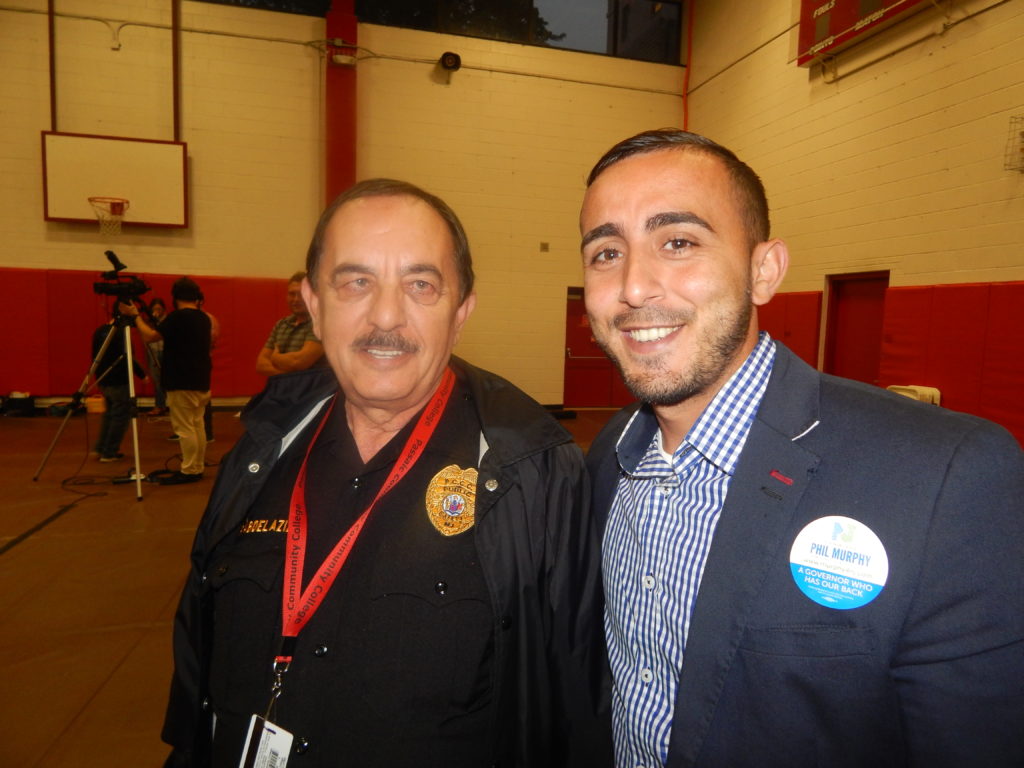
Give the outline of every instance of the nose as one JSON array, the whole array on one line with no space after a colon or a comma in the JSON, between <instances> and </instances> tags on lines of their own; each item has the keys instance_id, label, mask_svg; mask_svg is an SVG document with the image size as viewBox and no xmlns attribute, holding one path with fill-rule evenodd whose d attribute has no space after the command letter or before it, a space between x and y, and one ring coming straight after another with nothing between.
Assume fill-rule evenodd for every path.
<instances>
[{"instance_id":1,"label":"nose","mask_svg":"<svg viewBox=\"0 0 1024 768\"><path fill-rule=\"evenodd\" d=\"M620 301L632 307L641 307L654 300L660 298L663 294L660 277L652 263L638 255L631 253L626 259L621 273L622 279Z\"/></svg>"},{"instance_id":2,"label":"nose","mask_svg":"<svg viewBox=\"0 0 1024 768\"><path fill-rule=\"evenodd\" d=\"M371 306L367 318L370 323L381 331L391 331L401 327L405 324L405 310L404 301L405 295L400 286L391 286L379 285L373 294Z\"/></svg>"}]
</instances>

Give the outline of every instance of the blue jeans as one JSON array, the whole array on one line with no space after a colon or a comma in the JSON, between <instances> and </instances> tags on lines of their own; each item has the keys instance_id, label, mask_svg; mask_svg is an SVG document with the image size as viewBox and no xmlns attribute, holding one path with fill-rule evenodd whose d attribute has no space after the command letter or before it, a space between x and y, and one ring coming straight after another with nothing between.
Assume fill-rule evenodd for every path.
<instances>
[{"instance_id":1,"label":"blue jeans","mask_svg":"<svg viewBox=\"0 0 1024 768\"><path fill-rule=\"evenodd\" d=\"M150 376L153 382L154 388L154 407L159 408L166 408L166 394L161 383L162 349L158 351L154 350L152 346L147 344L146 347L146 352Z\"/></svg>"},{"instance_id":2,"label":"blue jeans","mask_svg":"<svg viewBox=\"0 0 1024 768\"><path fill-rule=\"evenodd\" d=\"M117 384L113 385L101 384L100 389L104 397L106 409L103 415L95 449L101 457L111 457L117 454L131 417L130 398L129 388L127 384Z\"/></svg>"}]
</instances>

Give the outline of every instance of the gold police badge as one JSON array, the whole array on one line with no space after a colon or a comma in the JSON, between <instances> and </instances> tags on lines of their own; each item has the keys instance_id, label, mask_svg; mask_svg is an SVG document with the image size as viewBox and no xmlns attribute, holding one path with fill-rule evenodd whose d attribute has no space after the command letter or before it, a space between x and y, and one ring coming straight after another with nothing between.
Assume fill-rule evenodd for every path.
<instances>
[{"instance_id":1,"label":"gold police badge","mask_svg":"<svg viewBox=\"0 0 1024 768\"><path fill-rule=\"evenodd\" d=\"M458 535L474 525L475 491L478 474L476 468L462 469L453 464L442 469L431 479L425 496L426 509L431 523L437 531L446 536Z\"/></svg>"}]
</instances>

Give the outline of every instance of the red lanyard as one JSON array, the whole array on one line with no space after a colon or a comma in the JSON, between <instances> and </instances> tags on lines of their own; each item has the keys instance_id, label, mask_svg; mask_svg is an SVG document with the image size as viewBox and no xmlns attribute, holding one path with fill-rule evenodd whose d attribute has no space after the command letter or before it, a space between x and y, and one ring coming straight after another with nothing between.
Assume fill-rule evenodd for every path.
<instances>
[{"instance_id":1,"label":"red lanyard","mask_svg":"<svg viewBox=\"0 0 1024 768\"><path fill-rule=\"evenodd\" d=\"M305 492L306 468L310 453L334 406L334 400L321 420L306 452L292 491L285 557L285 567L282 594L282 652L275 659L275 668L282 664L286 666L291 661L296 637L319 607L340 572L368 517L378 502L399 482L418 460L438 423L454 387L455 377L450 367L446 369L439 386L418 421L404 447L400 458L372 502L342 537L325 559L304 590L301 589L307 539Z\"/></svg>"}]
</instances>

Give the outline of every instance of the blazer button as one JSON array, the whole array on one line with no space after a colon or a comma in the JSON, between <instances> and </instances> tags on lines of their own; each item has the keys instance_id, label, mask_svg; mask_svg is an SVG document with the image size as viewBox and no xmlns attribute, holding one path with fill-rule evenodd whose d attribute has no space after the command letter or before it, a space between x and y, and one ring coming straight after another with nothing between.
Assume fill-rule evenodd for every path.
<instances>
[{"instance_id":1,"label":"blazer button","mask_svg":"<svg viewBox=\"0 0 1024 768\"><path fill-rule=\"evenodd\" d=\"M512 624L512 619L508 616L503 616L500 621L500 625L503 630L507 630L511 628Z\"/></svg>"},{"instance_id":2,"label":"blazer button","mask_svg":"<svg viewBox=\"0 0 1024 768\"><path fill-rule=\"evenodd\" d=\"M448 590L448 584L443 581L439 581L434 585L434 589L437 594L442 596L446 594Z\"/></svg>"},{"instance_id":3,"label":"blazer button","mask_svg":"<svg viewBox=\"0 0 1024 768\"><path fill-rule=\"evenodd\" d=\"M487 490L491 492L495 491L498 487L498 481L492 478L487 480L484 485Z\"/></svg>"},{"instance_id":4,"label":"blazer button","mask_svg":"<svg viewBox=\"0 0 1024 768\"><path fill-rule=\"evenodd\" d=\"M315 657L322 658L326 655L328 650L326 646L321 644L316 647L313 652Z\"/></svg>"},{"instance_id":5,"label":"blazer button","mask_svg":"<svg viewBox=\"0 0 1024 768\"><path fill-rule=\"evenodd\" d=\"M304 737L298 737L295 741L294 750L295 754L301 755L306 753L310 747L310 743L308 739Z\"/></svg>"},{"instance_id":6,"label":"blazer button","mask_svg":"<svg viewBox=\"0 0 1024 768\"><path fill-rule=\"evenodd\" d=\"M248 469L250 473L258 473L260 470L260 464L253 462L248 465Z\"/></svg>"}]
</instances>

